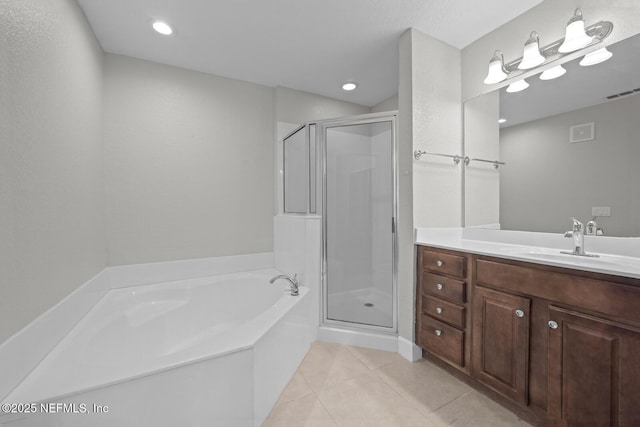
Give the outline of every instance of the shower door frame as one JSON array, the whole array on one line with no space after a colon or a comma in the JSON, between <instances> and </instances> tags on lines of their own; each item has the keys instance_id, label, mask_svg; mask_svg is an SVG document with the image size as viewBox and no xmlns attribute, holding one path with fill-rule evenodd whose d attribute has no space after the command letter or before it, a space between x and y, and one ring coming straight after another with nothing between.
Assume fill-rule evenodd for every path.
<instances>
[{"instance_id":1,"label":"shower door frame","mask_svg":"<svg viewBox=\"0 0 640 427\"><path fill-rule=\"evenodd\" d=\"M396 335L398 331L398 232L397 224L398 212L397 142L397 110L388 112L375 113L325 120L316 122L316 145L322 178L322 204L321 208L322 218L322 251L321 274L321 326L334 326L342 328L379 332ZM390 121L392 129L391 136L392 198L392 216L391 220L392 236L392 327L360 323L344 320L328 319L327 236L327 168L326 162L327 154L326 135L329 128L367 124L371 124Z\"/></svg>"}]
</instances>

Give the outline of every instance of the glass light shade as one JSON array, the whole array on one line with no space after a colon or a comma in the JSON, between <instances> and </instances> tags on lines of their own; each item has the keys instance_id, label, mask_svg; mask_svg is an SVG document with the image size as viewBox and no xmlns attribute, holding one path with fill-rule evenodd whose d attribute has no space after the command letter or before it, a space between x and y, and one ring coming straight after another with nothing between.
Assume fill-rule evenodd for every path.
<instances>
[{"instance_id":1,"label":"glass light shade","mask_svg":"<svg viewBox=\"0 0 640 427\"><path fill-rule=\"evenodd\" d=\"M564 40L562 44L557 50L561 53L569 53L580 49L592 42L593 38L585 33L584 21L582 17L582 13L580 9L576 9L574 16L569 21L567 26Z\"/></svg>"},{"instance_id":2,"label":"glass light shade","mask_svg":"<svg viewBox=\"0 0 640 427\"><path fill-rule=\"evenodd\" d=\"M604 47L586 55L582 59L579 64L582 66L589 66L598 64L603 62L611 58L614 55Z\"/></svg>"},{"instance_id":3,"label":"glass light shade","mask_svg":"<svg viewBox=\"0 0 640 427\"><path fill-rule=\"evenodd\" d=\"M493 84L498 83L506 79L507 75L507 72L504 67L503 60L502 51L496 51L490 62L487 76L484 80L484 84Z\"/></svg>"},{"instance_id":4,"label":"glass light shade","mask_svg":"<svg viewBox=\"0 0 640 427\"><path fill-rule=\"evenodd\" d=\"M524 90L529 87L529 84L523 79L510 84L507 88L506 91L510 93L520 92L520 91Z\"/></svg>"},{"instance_id":5,"label":"glass light shade","mask_svg":"<svg viewBox=\"0 0 640 427\"><path fill-rule=\"evenodd\" d=\"M523 70L534 68L539 65L545 62L545 57L540 53L539 44L539 40L537 32L532 32L530 38L525 44L523 55L523 58L517 68Z\"/></svg>"},{"instance_id":6,"label":"glass light shade","mask_svg":"<svg viewBox=\"0 0 640 427\"><path fill-rule=\"evenodd\" d=\"M565 74L567 70L560 65L559 65L545 71L540 75L540 79L543 80L551 80L559 77Z\"/></svg>"}]
</instances>

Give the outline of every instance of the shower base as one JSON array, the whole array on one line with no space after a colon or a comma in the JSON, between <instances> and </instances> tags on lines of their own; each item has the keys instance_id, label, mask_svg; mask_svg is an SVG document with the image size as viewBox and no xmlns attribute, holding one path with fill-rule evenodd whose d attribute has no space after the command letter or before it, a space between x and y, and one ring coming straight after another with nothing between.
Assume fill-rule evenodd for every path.
<instances>
[{"instance_id":1,"label":"shower base","mask_svg":"<svg viewBox=\"0 0 640 427\"><path fill-rule=\"evenodd\" d=\"M356 327L360 325L364 325L381 327L393 329L393 320L392 295L373 288L365 288L349 291L329 294L328 299L327 319L346 322Z\"/></svg>"}]
</instances>

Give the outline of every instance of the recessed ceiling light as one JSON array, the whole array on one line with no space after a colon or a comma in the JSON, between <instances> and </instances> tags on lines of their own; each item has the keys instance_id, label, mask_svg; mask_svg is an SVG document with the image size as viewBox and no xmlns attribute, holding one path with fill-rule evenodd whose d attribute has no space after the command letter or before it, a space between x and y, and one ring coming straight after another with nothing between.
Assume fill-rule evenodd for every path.
<instances>
[{"instance_id":1,"label":"recessed ceiling light","mask_svg":"<svg viewBox=\"0 0 640 427\"><path fill-rule=\"evenodd\" d=\"M342 85L342 89L346 91L351 91L356 89L358 85L357 84L352 82L347 82L349 83L345 83Z\"/></svg>"},{"instance_id":2,"label":"recessed ceiling light","mask_svg":"<svg viewBox=\"0 0 640 427\"><path fill-rule=\"evenodd\" d=\"M500 118L498 121L499 124L505 123L507 120L504 118Z\"/></svg>"},{"instance_id":3,"label":"recessed ceiling light","mask_svg":"<svg viewBox=\"0 0 640 427\"><path fill-rule=\"evenodd\" d=\"M164 22L160 21L153 21L152 26L155 31L163 35L170 35L173 33L173 29L171 26Z\"/></svg>"}]
</instances>

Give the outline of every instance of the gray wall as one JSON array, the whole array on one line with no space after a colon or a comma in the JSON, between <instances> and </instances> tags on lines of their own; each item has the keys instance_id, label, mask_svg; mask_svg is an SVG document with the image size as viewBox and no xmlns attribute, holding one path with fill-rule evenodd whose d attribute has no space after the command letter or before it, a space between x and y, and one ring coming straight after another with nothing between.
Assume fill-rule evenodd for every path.
<instances>
[{"instance_id":1,"label":"gray wall","mask_svg":"<svg viewBox=\"0 0 640 427\"><path fill-rule=\"evenodd\" d=\"M274 134L273 89L268 87L111 54L105 56L105 101L104 105L107 184L107 230L110 265L129 264L273 251L274 152L272 138Z\"/></svg>"},{"instance_id":2,"label":"gray wall","mask_svg":"<svg viewBox=\"0 0 640 427\"><path fill-rule=\"evenodd\" d=\"M611 206L611 217L598 219L598 224L603 227L606 235L619 236L640 236L640 167L636 164L640 158L640 145L637 140L640 133L640 95L635 95L595 106L503 129L500 133L501 159L507 163L502 172L500 183L500 216L503 229L550 232L563 232L571 228L570 217L574 216L585 222L591 218L591 207ZM577 143L569 143L569 126L590 122L595 122L595 140Z\"/></svg>"},{"instance_id":3,"label":"gray wall","mask_svg":"<svg viewBox=\"0 0 640 427\"><path fill-rule=\"evenodd\" d=\"M107 260L105 240L103 147L102 134L102 52L76 2L72 0L28 0L12 1L0 0L0 126L0 343L16 332L105 267Z\"/></svg>"},{"instance_id":4,"label":"gray wall","mask_svg":"<svg viewBox=\"0 0 640 427\"><path fill-rule=\"evenodd\" d=\"M368 107L330 98L305 92L277 86L276 91L275 107L276 121L280 122L296 124L302 124L306 122L368 113L372 110Z\"/></svg>"},{"instance_id":5,"label":"gray wall","mask_svg":"<svg viewBox=\"0 0 640 427\"><path fill-rule=\"evenodd\" d=\"M384 112L389 111L398 110L399 106L398 104L399 100L398 97L398 93L390 97L371 107L371 113Z\"/></svg>"}]
</instances>

